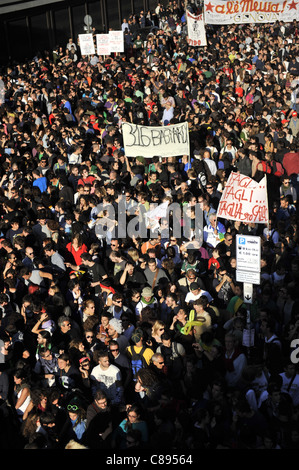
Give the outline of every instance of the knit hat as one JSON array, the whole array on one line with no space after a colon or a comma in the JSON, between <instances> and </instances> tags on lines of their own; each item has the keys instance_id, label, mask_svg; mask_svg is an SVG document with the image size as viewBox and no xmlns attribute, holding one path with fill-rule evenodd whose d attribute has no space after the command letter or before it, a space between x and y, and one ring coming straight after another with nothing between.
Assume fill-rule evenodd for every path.
<instances>
[{"instance_id":1,"label":"knit hat","mask_svg":"<svg viewBox=\"0 0 299 470\"><path fill-rule=\"evenodd\" d=\"M142 339L144 335L143 334L143 330L140 328L136 328L133 333L131 337L132 341L136 344L137 343Z\"/></svg>"},{"instance_id":2,"label":"knit hat","mask_svg":"<svg viewBox=\"0 0 299 470\"><path fill-rule=\"evenodd\" d=\"M151 288L150 287L147 287L143 288L142 292L142 296L145 297L151 297L153 294L153 292Z\"/></svg>"},{"instance_id":3,"label":"knit hat","mask_svg":"<svg viewBox=\"0 0 299 470\"><path fill-rule=\"evenodd\" d=\"M117 333L120 334L123 332L123 328L121 320L114 318L113 318L109 321L109 325L116 330Z\"/></svg>"}]
</instances>

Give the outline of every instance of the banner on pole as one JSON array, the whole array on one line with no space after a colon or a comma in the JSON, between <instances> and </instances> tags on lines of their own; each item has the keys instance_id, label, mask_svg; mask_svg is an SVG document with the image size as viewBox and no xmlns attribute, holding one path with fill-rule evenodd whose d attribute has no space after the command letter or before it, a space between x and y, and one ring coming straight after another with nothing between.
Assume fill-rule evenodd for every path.
<instances>
[{"instance_id":1,"label":"banner on pole","mask_svg":"<svg viewBox=\"0 0 299 470\"><path fill-rule=\"evenodd\" d=\"M249 177L238 173L232 172L229 177L218 206L217 217L222 218L239 221L246 223L268 223L268 210L267 185L266 176L258 183Z\"/></svg>"},{"instance_id":2,"label":"banner on pole","mask_svg":"<svg viewBox=\"0 0 299 470\"><path fill-rule=\"evenodd\" d=\"M291 22L299 19L299 3L294 0L276 0L272 1L258 0L234 0L230 1L224 0L204 0L204 18L206 24L214 24L218 25L233 24L258 23L273 23L277 21Z\"/></svg>"},{"instance_id":3,"label":"banner on pole","mask_svg":"<svg viewBox=\"0 0 299 470\"><path fill-rule=\"evenodd\" d=\"M205 28L205 26L203 18L203 14L201 14L197 16L192 15L188 10L187 12L187 21L188 35L187 40L189 45L192 46L206 46L207 44Z\"/></svg>"},{"instance_id":4,"label":"banner on pole","mask_svg":"<svg viewBox=\"0 0 299 470\"><path fill-rule=\"evenodd\" d=\"M142 156L146 158L151 158L154 156L169 157L183 155L189 155L189 131L187 122L161 127L156 127L137 125L125 122L122 125L122 130L124 145L125 155L129 157L135 157Z\"/></svg>"},{"instance_id":5,"label":"banner on pole","mask_svg":"<svg viewBox=\"0 0 299 470\"><path fill-rule=\"evenodd\" d=\"M104 56L106 55L110 55L110 45L109 34L97 34L96 36L97 54L100 55Z\"/></svg>"},{"instance_id":6,"label":"banner on pole","mask_svg":"<svg viewBox=\"0 0 299 470\"><path fill-rule=\"evenodd\" d=\"M95 54L95 48L93 39L93 35L90 33L86 34L79 34L79 43L82 56Z\"/></svg>"}]
</instances>

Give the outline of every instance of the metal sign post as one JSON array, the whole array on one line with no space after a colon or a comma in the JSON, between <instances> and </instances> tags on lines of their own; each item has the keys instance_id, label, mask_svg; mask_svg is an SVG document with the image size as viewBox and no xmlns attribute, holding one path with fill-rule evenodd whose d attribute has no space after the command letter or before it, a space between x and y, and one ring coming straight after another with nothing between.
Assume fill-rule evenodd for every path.
<instances>
[{"instance_id":1,"label":"metal sign post","mask_svg":"<svg viewBox=\"0 0 299 470\"><path fill-rule=\"evenodd\" d=\"M239 282L243 282L243 299L247 309L247 316L246 327L243 331L243 344L248 347L248 359L250 355L250 349L254 344L254 330L251 329L251 306L253 302L253 284L260 284L261 248L261 242L260 237L241 235L236 235L236 280Z\"/></svg>"}]
</instances>

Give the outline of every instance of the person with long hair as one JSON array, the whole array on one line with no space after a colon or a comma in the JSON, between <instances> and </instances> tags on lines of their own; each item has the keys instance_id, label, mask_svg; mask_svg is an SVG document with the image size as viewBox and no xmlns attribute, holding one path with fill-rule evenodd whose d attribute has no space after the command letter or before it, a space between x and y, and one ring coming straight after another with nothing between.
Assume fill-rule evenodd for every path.
<instances>
[{"instance_id":1,"label":"person with long hair","mask_svg":"<svg viewBox=\"0 0 299 470\"><path fill-rule=\"evenodd\" d=\"M27 408L24 413L23 418L24 422L29 416L29 415L38 413L42 413L46 412L48 408L47 409L48 401L47 392L45 389L37 388L32 390L31 391L31 400Z\"/></svg>"},{"instance_id":2,"label":"person with long hair","mask_svg":"<svg viewBox=\"0 0 299 470\"><path fill-rule=\"evenodd\" d=\"M84 434L86 430L86 413L85 409L81 406L75 398L69 402L66 408L68 413L66 421L63 429L60 435L60 446L72 439L80 443L82 442Z\"/></svg>"},{"instance_id":3,"label":"person with long hair","mask_svg":"<svg viewBox=\"0 0 299 470\"><path fill-rule=\"evenodd\" d=\"M71 255L75 263L71 262L70 264L75 266L77 267L81 265L82 263L81 255L84 253L88 252L87 246L83 243L82 237L80 233L75 233L72 238L72 241L67 244L66 248Z\"/></svg>"},{"instance_id":4,"label":"person with long hair","mask_svg":"<svg viewBox=\"0 0 299 470\"><path fill-rule=\"evenodd\" d=\"M162 344L161 335L164 333L165 329L165 323L160 320L156 320L156 321L152 327L150 341L151 341L151 345L150 347L155 351L160 344Z\"/></svg>"},{"instance_id":5,"label":"person with long hair","mask_svg":"<svg viewBox=\"0 0 299 470\"><path fill-rule=\"evenodd\" d=\"M23 419L23 415L25 414L26 410L29 405L31 401L31 393L30 386L28 382L28 378L26 373L23 369L19 369L14 373L13 380L14 378L13 396L13 400L14 408L19 419L21 422Z\"/></svg>"},{"instance_id":6,"label":"person with long hair","mask_svg":"<svg viewBox=\"0 0 299 470\"><path fill-rule=\"evenodd\" d=\"M49 331L45 330L40 330L37 335L37 342L36 359L38 360L40 356L40 352L49 349L51 349L51 334Z\"/></svg>"},{"instance_id":7,"label":"person with long hair","mask_svg":"<svg viewBox=\"0 0 299 470\"><path fill-rule=\"evenodd\" d=\"M144 444L148 442L148 426L146 421L141 418L141 407L137 404L133 404L131 405L127 405L127 418L123 419L117 428L112 439L112 447L121 449L126 448L126 443L127 433L132 430L139 430L141 433L141 439Z\"/></svg>"},{"instance_id":8,"label":"person with long hair","mask_svg":"<svg viewBox=\"0 0 299 470\"><path fill-rule=\"evenodd\" d=\"M64 309L66 306L66 301L58 285L57 285L53 282L50 286L48 290L48 295L45 301L45 306L47 311L51 316L51 317L55 322L63 313Z\"/></svg>"},{"instance_id":9,"label":"person with long hair","mask_svg":"<svg viewBox=\"0 0 299 470\"><path fill-rule=\"evenodd\" d=\"M164 386L160 381L157 375L154 371L149 368L141 368L136 372L136 376L135 391L140 396L140 402L147 411L148 412L152 412L160 407L160 400Z\"/></svg>"},{"instance_id":10,"label":"person with long hair","mask_svg":"<svg viewBox=\"0 0 299 470\"><path fill-rule=\"evenodd\" d=\"M70 363L74 365L78 368L79 368L79 360L81 357L86 355L85 345L84 344L83 339L77 338L75 338L70 341L69 345L68 352L70 359Z\"/></svg>"}]
</instances>

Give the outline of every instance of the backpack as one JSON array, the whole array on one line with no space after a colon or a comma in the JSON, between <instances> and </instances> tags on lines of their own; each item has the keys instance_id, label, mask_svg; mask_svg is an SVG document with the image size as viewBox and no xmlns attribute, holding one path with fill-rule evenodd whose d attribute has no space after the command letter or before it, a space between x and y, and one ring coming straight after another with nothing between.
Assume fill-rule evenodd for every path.
<instances>
[{"instance_id":1,"label":"backpack","mask_svg":"<svg viewBox=\"0 0 299 470\"><path fill-rule=\"evenodd\" d=\"M272 168L270 164L266 161L264 160L262 160L258 163L257 168L257 169L265 174L271 174L272 172Z\"/></svg>"},{"instance_id":2,"label":"backpack","mask_svg":"<svg viewBox=\"0 0 299 470\"><path fill-rule=\"evenodd\" d=\"M280 162L273 160L271 163L272 170L272 174L278 177L284 176L287 175L285 170L283 166Z\"/></svg>"},{"instance_id":3,"label":"backpack","mask_svg":"<svg viewBox=\"0 0 299 470\"><path fill-rule=\"evenodd\" d=\"M135 350L133 345L131 348L132 355L131 362L131 367L133 372L134 378L135 381L136 374L140 369L145 367L148 365L147 364L143 355L146 348L146 346L143 346L140 352L138 354Z\"/></svg>"}]
</instances>

